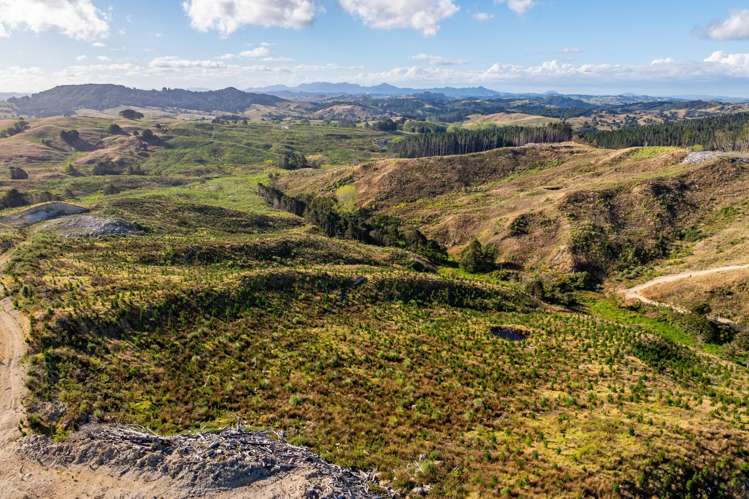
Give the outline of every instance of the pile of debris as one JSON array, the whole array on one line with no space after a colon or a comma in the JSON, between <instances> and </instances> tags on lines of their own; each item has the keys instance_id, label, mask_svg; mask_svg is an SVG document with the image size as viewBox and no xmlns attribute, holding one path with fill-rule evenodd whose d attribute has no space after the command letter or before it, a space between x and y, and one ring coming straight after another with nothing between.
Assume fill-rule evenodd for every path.
<instances>
[{"instance_id":1,"label":"pile of debris","mask_svg":"<svg viewBox=\"0 0 749 499\"><path fill-rule=\"evenodd\" d=\"M684 164L691 164L695 165L718 159L723 157L727 155L726 153L719 151L701 151L697 152L692 152L688 154L682 162Z\"/></svg>"},{"instance_id":2,"label":"pile of debris","mask_svg":"<svg viewBox=\"0 0 749 499\"><path fill-rule=\"evenodd\" d=\"M84 427L65 441L55 442L44 436L35 436L24 439L21 452L47 466L86 466L90 468L101 468L121 476L130 476L149 481L167 478L173 481L187 497L230 491L261 495L269 489L284 490L283 494L298 497L331 498L369 498L378 496L369 491L368 483L375 481L373 474L348 470L326 462L307 449L291 445L266 432L249 432L239 426L219 432L163 437L126 427L92 424Z\"/></svg>"}]
</instances>

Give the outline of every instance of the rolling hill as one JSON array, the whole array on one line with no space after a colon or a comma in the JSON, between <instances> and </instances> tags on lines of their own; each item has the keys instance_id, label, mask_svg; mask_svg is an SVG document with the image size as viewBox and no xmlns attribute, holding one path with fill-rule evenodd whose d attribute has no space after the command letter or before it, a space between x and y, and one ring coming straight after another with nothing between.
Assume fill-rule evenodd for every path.
<instances>
[{"instance_id":1,"label":"rolling hill","mask_svg":"<svg viewBox=\"0 0 749 499\"><path fill-rule=\"evenodd\" d=\"M40 117L70 114L80 109L89 109L102 110L124 105L128 106L172 108L209 112L218 111L230 113L240 113L255 105L273 106L282 103L283 99L275 96L243 92L235 88L201 92L178 89L142 90L116 85L86 84L58 86L51 89L25 97L8 99L8 101L20 114Z\"/></svg>"},{"instance_id":2,"label":"rolling hill","mask_svg":"<svg viewBox=\"0 0 749 499\"><path fill-rule=\"evenodd\" d=\"M6 379L26 381L15 411L2 412L8 442L19 442L13 464L0 470L0 481L32 488L16 471L55 474L54 481L81 473L81 485L116 476L142 492L141 481L165 478L162 463L168 453L191 467L169 465L167 474L188 477L165 495L206 494L225 484L198 478L237 476L257 487L270 464L251 474L236 460L237 446L211 431L228 427L242 441L242 426L275 433L305 454L362 474L370 490L354 497L688 497L692 490L716 490L716 497L740 497L749 488L746 348L739 334L713 337L705 335L705 317L643 306L624 307L608 289L651 279L660 267L745 264L748 166L740 154L702 154L695 157L686 148L633 148L613 151L572 143L536 144L458 156L395 159L380 144L393 135L369 128L325 124L216 122L94 117L31 118L22 132L0 140L7 170L20 164L28 179L0 179L4 200L46 194L54 203L2 209L6 268L0 279L9 295L0 317L31 317L26 341L27 361L0 364L0 391L10 393ZM461 250L475 238L498 249L493 272L473 273L459 266ZM296 215L267 202L260 185L276 188L306 203L311 211ZM315 167L292 171L280 167L277 144L315 161ZM37 216L63 204L78 214L34 224ZM194 460L195 452L169 442L220 442ZM132 163L133 169L93 171L99 159ZM604 286L581 289L581 270L594 274ZM435 240L450 249L450 259L422 250ZM118 425L135 425L168 436L146 438ZM368 242L352 237L364 230L380 232ZM345 224L350 233L329 234L331 226ZM0 461L16 444L0 446ZM209 454L227 459L218 469ZM219 490L241 498L243 489ZM79 132L73 148L64 138Z\"/></svg>"}]
</instances>

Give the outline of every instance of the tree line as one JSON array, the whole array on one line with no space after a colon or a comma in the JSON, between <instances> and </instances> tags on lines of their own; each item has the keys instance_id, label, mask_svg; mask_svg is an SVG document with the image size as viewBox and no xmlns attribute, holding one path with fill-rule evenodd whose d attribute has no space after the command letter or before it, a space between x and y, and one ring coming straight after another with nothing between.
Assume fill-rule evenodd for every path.
<instances>
[{"instance_id":1,"label":"tree line","mask_svg":"<svg viewBox=\"0 0 749 499\"><path fill-rule=\"evenodd\" d=\"M583 140L598 147L615 149L620 148L647 146L667 146L688 147L699 146L709 150L725 150L730 151L749 150L749 113L737 113L697 119L691 119L665 124L629 127L614 131L591 130L582 134Z\"/></svg>"},{"instance_id":2,"label":"tree line","mask_svg":"<svg viewBox=\"0 0 749 499\"><path fill-rule=\"evenodd\" d=\"M405 158L410 158L467 154L480 152L503 147L513 147L525 145L531 143L557 143L571 140L573 136L571 128L565 124L551 124L543 127L522 127L518 126L496 127L489 127L476 130L461 129L456 131L441 133L430 133L411 136L392 142L390 147L397 156Z\"/></svg>"},{"instance_id":3,"label":"tree line","mask_svg":"<svg viewBox=\"0 0 749 499\"><path fill-rule=\"evenodd\" d=\"M403 226L400 220L396 217L384 215L376 215L366 210L357 210L352 212L341 210L335 198L323 196L301 199L290 196L275 187L258 184L258 195L272 207L290 212L305 219L322 230L327 236L354 240L368 244L406 249L425 257L436 264L447 262L447 252L444 246L426 237L417 229Z\"/></svg>"}]
</instances>

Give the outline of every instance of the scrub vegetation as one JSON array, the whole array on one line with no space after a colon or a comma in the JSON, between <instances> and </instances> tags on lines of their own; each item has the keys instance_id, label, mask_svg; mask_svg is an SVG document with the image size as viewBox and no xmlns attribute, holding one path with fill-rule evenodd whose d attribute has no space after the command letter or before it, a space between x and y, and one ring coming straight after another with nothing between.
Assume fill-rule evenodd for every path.
<instances>
[{"instance_id":1,"label":"scrub vegetation","mask_svg":"<svg viewBox=\"0 0 749 499\"><path fill-rule=\"evenodd\" d=\"M693 249L701 237L740 229L741 199L748 170L740 160L717 159L709 164L684 164L686 149L653 147L620 152L571 143L508 147L480 153L439 158L395 159L382 142L388 132L326 124L160 121L145 116L136 122L116 117L121 131L112 139L112 119L74 118L31 119L23 132L4 139L22 151L36 146L58 152L21 163L29 178L3 181L28 198L48 191L50 199L80 205L93 215L136 223L139 232L119 237L74 237L36 225L4 228L1 247L13 251L2 285L31 320L27 429L62 438L89 422L133 424L166 434L223 427L240 422L252 428L284 431L286 438L341 466L378 472L379 486L436 497L623 496L703 497L742 497L749 483L749 372L741 333L712 334L707 316L621 303L610 289L639 279ZM77 160L106 149L113 164L138 168L121 174L92 175ZM60 145L60 130L77 130L76 140L91 145L91 152ZM439 140L445 130L413 122L411 129ZM8 207L2 214L19 216L25 206ZM135 156L115 155L131 147L139 148ZM525 126L502 133L532 133ZM153 130L147 145L143 145L143 130ZM542 130L570 131L553 123ZM64 171L71 164L81 175Z\"/></svg>"}]
</instances>

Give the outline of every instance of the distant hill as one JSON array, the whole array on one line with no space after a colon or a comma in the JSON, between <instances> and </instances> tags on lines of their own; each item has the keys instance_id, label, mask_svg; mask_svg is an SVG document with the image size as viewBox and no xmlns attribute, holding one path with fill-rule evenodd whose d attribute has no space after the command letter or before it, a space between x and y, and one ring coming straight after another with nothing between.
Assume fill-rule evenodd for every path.
<instances>
[{"instance_id":1,"label":"distant hill","mask_svg":"<svg viewBox=\"0 0 749 499\"><path fill-rule=\"evenodd\" d=\"M11 98L20 97L27 95L27 94L20 93L6 92L0 92L0 101L4 101Z\"/></svg>"},{"instance_id":2,"label":"distant hill","mask_svg":"<svg viewBox=\"0 0 749 499\"><path fill-rule=\"evenodd\" d=\"M146 107L175 108L206 112L219 111L230 113L241 113L254 104L274 106L284 101L276 96L244 92L232 87L220 90L200 92L180 89L142 90L118 85L100 84L58 86L30 96L10 99L8 101L20 114L34 116L49 116L70 114L80 109L92 109L101 110L124 105Z\"/></svg>"},{"instance_id":3,"label":"distant hill","mask_svg":"<svg viewBox=\"0 0 749 499\"><path fill-rule=\"evenodd\" d=\"M363 95L386 97L394 97L424 94L439 94L452 98L494 98L509 95L482 87L457 88L453 87L446 87L426 89L403 88L387 84L382 84L375 86L364 86L356 84L343 83L317 82L303 84L293 87L282 85L276 85L268 87L248 89L248 91L265 93L288 98L309 98L331 96L354 95L358 96Z\"/></svg>"}]
</instances>

